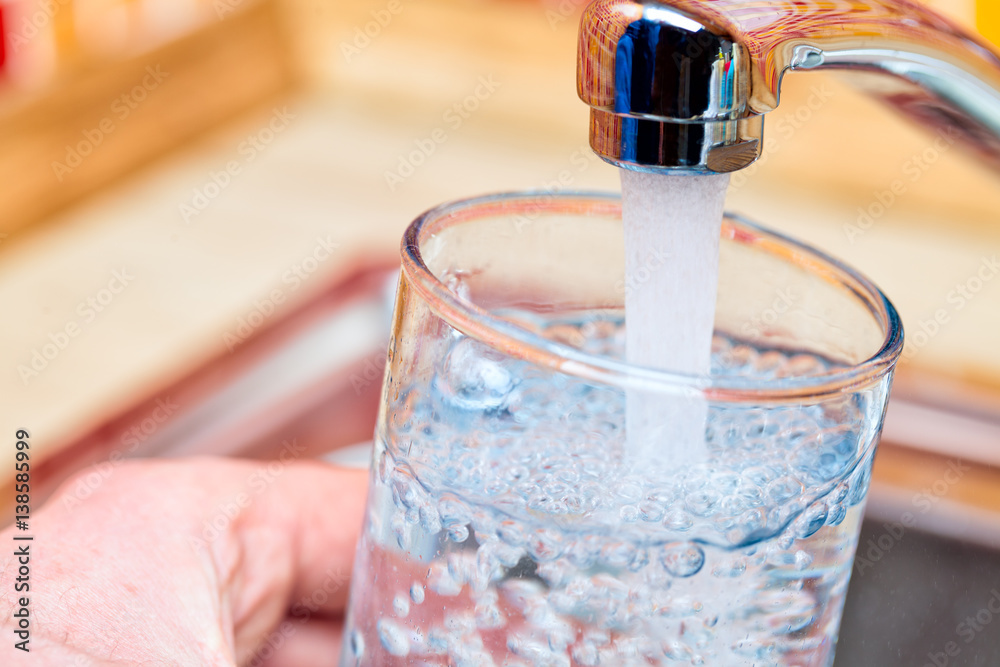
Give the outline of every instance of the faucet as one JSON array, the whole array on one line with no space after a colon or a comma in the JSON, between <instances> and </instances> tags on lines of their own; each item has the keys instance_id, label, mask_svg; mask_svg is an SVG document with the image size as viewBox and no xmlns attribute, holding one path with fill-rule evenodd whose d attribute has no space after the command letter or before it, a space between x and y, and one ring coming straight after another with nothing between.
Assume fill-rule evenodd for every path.
<instances>
[{"instance_id":1,"label":"faucet","mask_svg":"<svg viewBox=\"0 0 1000 667\"><path fill-rule=\"evenodd\" d=\"M578 94L590 107L590 145L600 157L616 166L641 171L731 172L748 166L761 155L764 115L778 107L781 79L787 71L841 69L886 75L866 89L925 126L947 131L1000 170L1000 56L985 42L913 0L594 0L584 11L579 32Z\"/></svg>"}]
</instances>

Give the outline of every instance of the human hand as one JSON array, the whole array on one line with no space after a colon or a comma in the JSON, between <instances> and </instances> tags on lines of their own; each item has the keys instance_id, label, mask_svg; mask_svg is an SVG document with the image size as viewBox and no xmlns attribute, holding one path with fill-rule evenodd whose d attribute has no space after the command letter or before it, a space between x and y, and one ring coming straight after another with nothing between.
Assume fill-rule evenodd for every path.
<instances>
[{"instance_id":1,"label":"human hand","mask_svg":"<svg viewBox=\"0 0 1000 667\"><path fill-rule=\"evenodd\" d=\"M4 555L0 586L0 611L5 642L0 663L82 667L104 665L171 665L281 667L333 666L338 665L342 612L366 499L367 473L314 462L268 463L204 458L179 461L124 462L84 501L69 492L76 480L69 481L30 520L31 541L13 542L12 528L0 534ZM29 597L30 654L15 649L13 609L19 597ZM18 568L14 545L30 545L30 592L14 592Z\"/></svg>"}]
</instances>

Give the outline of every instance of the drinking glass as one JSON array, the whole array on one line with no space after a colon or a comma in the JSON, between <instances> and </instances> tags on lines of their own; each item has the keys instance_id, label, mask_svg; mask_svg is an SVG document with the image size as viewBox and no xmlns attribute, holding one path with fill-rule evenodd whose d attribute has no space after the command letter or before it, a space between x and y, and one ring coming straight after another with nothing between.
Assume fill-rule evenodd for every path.
<instances>
[{"instance_id":1,"label":"drinking glass","mask_svg":"<svg viewBox=\"0 0 1000 667\"><path fill-rule=\"evenodd\" d=\"M518 193L486 196L443 205L420 216L407 230L402 245L402 266L375 442L365 522L356 557L341 665L569 666L612 665L830 665L894 366L904 342L900 320L886 297L866 278L818 251L729 215L723 222L711 373L703 378L638 367L624 361L624 294L643 280L643 270L625 277L621 202L616 196L584 193ZM664 415L677 415L676 405L701 405L707 414L702 458L676 455L677 442L634 448L625 435L625 404L638 394L662 402ZM667 259L651 250L647 273Z\"/></svg>"}]
</instances>

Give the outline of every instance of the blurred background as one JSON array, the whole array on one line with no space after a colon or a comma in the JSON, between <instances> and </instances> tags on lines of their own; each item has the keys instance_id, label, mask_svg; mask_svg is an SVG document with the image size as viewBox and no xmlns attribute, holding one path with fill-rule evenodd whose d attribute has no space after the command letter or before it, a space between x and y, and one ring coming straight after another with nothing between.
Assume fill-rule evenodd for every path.
<instances>
[{"instance_id":1,"label":"blurred background","mask_svg":"<svg viewBox=\"0 0 1000 667\"><path fill-rule=\"evenodd\" d=\"M48 493L74 470L97 463L92 480L75 491L83 499L127 457L205 453L269 456L294 439L315 455L371 437L400 235L417 213L449 199L510 189L619 189L617 171L594 157L587 146L588 109L575 96L575 32L583 0L0 0L0 302L3 306L0 378L0 451L10 454L18 427L31 431L39 494ZM952 665L1000 665L1000 631L981 631L967 644L956 635L958 624L985 609L1000 580L1000 179L949 143L912 127L852 89L847 77L799 73L786 78L781 106L768 118L769 148L759 163L733 176L728 208L809 242L861 269L883 288L903 314L908 335L872 488L870 506L845 618L838 665L929 665L949 641L962 641ZM1000 43L1000 8L994 0L934 0L928 4ZM0 466L0 479L8 490L14 466ZM901 532L896 527L907 513L916 520Z\"/></svg>"}]
</instances>

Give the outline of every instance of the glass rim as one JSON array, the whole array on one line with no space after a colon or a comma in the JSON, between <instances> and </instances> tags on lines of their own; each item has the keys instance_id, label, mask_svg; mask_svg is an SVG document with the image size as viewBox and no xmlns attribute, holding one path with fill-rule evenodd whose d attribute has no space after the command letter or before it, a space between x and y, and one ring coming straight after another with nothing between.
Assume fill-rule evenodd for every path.
<instances>
[{"instance_id":1,"label":"glass rim","mask_svg":"<svg viewBox=\"0 0 1000 667\"><path fill-rule=\"evenodd\" d=\"M903 349L902 322L893 304L871 280L844 263L804 243L759 226L736 214L724 213L724 220L755 235L753 241L793 249L784 259L815 275L818 267L865 305L884 333L882 345L871 357L857 364L810 375L774 379L686 374L634 365L622 360L592 354L541 336L454 294L425 264L419 247L425 236L450 226L488 217L458 214L472 210L500 210L520 203L539 207L539 213L567 213L566 208L554 204L573 202L587 210L603 208L608 214L620 210L621 194L608 192L527 190L490 194L450 201L423 212L407 227L401 243L402 273L432 311L453 328L496 350L563 374L602 384L661 393L700 396L712 402L786 402L850 392L878 381L892 371Z\"/></svg>"}]
</instances>

